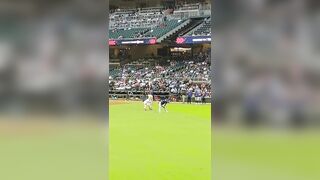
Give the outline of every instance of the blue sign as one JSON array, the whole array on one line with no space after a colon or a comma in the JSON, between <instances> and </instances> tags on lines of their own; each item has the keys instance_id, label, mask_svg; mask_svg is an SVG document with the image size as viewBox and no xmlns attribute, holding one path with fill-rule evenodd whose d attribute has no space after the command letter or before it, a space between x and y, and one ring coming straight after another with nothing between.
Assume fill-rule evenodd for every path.
<instances>
[{"instance_id":1,"label":"blue sign","mask_svg":"<svg viewBox=\"0 0 320 180\"><path fill-rule=\"evenodd\" d=\"M109 44L110 46L127 45L151 45L156 44L156 38L146 38L144 39L111 39L109 40Z\"/></svg>"},{"instance_id":2,"label":"blue sign","mask_svg":"<svg viewBox=\"0 0 320 180\"><path fill-rule=\"evenodd\" d=\"M176 43L179 44L190 44L205 43L211 43L211 36L185 36L183 37L179 37L176 39Z\"/></svg>"}]
</instances>

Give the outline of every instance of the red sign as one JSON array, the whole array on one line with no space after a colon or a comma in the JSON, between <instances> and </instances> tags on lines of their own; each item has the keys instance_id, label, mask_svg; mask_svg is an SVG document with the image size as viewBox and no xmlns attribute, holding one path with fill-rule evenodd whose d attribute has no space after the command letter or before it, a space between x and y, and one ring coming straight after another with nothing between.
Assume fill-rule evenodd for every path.
<instances>
[{"instance_id":1,"label":"red sign","mask_svg":"<svg viewBox=\"0 0 320 180\"><path fill-rule=\"evenodd\" d=\"M149 44L156 44L156 39L154 38L149 40Z\"/></svg>"},{"instance_id":2,"label":"red sign","mask_svg":"<svg viewBox=\"0 0 320 180\"><path fill-rule=\"evenodd\" d=\"M114 40L109 40L109 45L111 46L115 46L116 45L116 41Z\"/></svg>"},{"instance_id":3,"label":"red sign","mask_svg":"<svg viewBox=\"0 0 320 180\"><path fill-rule=\"evenodd\" d=\"M176 39L176 43L179 44L183 44L185 42L185 38L181 37L179 37Z\"/></svg>"}]
</instances>

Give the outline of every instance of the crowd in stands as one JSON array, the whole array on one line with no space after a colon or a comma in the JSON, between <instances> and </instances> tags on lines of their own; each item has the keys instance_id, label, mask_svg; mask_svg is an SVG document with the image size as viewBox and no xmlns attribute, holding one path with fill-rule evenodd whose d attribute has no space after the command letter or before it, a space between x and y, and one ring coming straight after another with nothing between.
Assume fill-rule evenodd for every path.
<instances>
[{"instance_id":1,"label":"crowd in stands","mask_svg":"<svg viewBox=\"0 0 320 180\"><path fill-rule=\"evenodd\" d=\"M164 16L163 15L161 9L153 9L149 10L140 10L142 11L137 10L133 10L116 12L110 15L110 28L113 29L119 29L140 28L145 28L152 27L158 24L162 21Z\"/></svg>"},{"instance_id":2,"label":"crowd in stands","mask_svg":"<svg viewBox=\"0 0 320 180\"><path fill-rule=\"evenodd\" d=\"M135 66L128 64L124 65L121 67L110 70L109 83L109 90L130 91L157 92L167 92L172 94L181 95L185 95L188 91L192 91L196 96L196 94L210 96L210 58L208 53L200 53L192 57L187 60L182 59L178 60L169 60L161 64L145 66L140 64Z\"/></svg>"},{"instance_id":3,"label":"crowd in stands","mask_svg":"<svg viewBox=\"0 0 320 180\"><path fill-rule=\"evenodd\" d=\"M172 30L177 27L182 23L186 21L189 18L178 18L171 15L167 13L167 10L159 8L147 8L145 9L127 9L129 10L119 9L114 12L115 13L110 14L110 18L109 35L111 39L136 38L154 37L159 38ZM203 23L198 27L192 30L193 35L206 35L211 34L210 26L211 26L210 22L205 19ZM195 6L185 6L189 8Z\"/></svg>"},{"instance_id":4,"label":"crowd in stands","mask_svg":"<svg viewBox=\"0 0 320 180\"><path fill-rule=\"evenodd\" d=\"M198 10L200 7L200 3L194 3L192 4L183 4L179 6L176 7L177 10L179 10L183 11L184 9L184 11L189 10Z\"/></svg>"},{"instance_id":5,"label":"crowd in stands","mask_svg":"<svg viewBox=\"0 0 320 180\"><path fill-rule=\"evenodd\" d=\"M198 36L211 36L211 18L206 18L203 23L194 29L190 31L187 35Z\"/></svg>"}]
</instances>

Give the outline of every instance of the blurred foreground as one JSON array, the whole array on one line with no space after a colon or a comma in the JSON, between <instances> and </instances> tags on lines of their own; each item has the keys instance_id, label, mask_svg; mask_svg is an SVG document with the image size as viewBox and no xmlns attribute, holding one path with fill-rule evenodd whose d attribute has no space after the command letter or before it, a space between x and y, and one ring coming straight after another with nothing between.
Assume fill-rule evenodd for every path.
<instances>
[{"instance_id":1,"label":"blurred foreground","mask_svg":"<svg viewBox=\"0 0 320 180\"><path fill-rule=\"evenodd\" d=\"M308 180L319 179L319 135L320 75L319 52L320 45L319 0L290 0L282 1L260 0L217 0L214 5L213 28L214 35L212 72L214 95L212 110L213 124L212 150L213 154L213 179L233 180L238 179L271 179ZM0 23L0 141L0 179L78 179L107 179L107 123L105 85L108 70L105 32L108 26L106 15L107 3L98 1L16 1L2 0Z\"/></svg>"},{"instance_id":2,"label":"blurred foreground","mask_svg":"<svg viewBox=\"0 0 320 180\"><path fill-rule=\"evenodd\" d=\"M214 179L235 180L233 179L244 180L252 180L256 179L263 180L304 180L306 179L315 180L320 178L319 167L320 157L318 153L320 149L319 138L320 138L320 134L318 130L291 131L262 129L251 129L227 128L223 128L215 128L212 141L213 169L212 174Z\"/></svg>"},{"instance_id":3,"label":"blurred foreground","mask_svg":"<svg viewBox=\"0 0 320 180\"><path fill-rule=\"evenodd\" d=\"M103 1L96 1L93 3L90 1L80 1L70 0L61 2L48 0L40 2L31 0L27 2L2 0L0 5L1 9L0 25L1 29L0 34L0 110L1 114L28 115L28 114L49 113L54 115L61 114L77 114L77 112L99 114L105 118L106 88L106 80L108 67L107 60L107 47L106 28L108 27L106 23L106 14L107 4Z\"/></svg>"},{"instance_id":4,"label":"blurred foreground","mask_svg":"<svg viewBox=\"0 0 320 180\"><path fill-rule=\"evenodd\" d=\"M43 1L30 0L26 1L19 1L1 0L0 5L1 10L0 23L0 170L1 168L0 179L7 180L44 180L70 180L107 179L108 148L107 115L107 108L105 92L105 85L108 67L107 63L106 44L106 17L107 1L78 1L74 0L60 1L47 0Z\"/></svg>"},{"instance_id":5,"label":"blurred foreground","mask_svg":"<svg viewBox=\"0 0 320 180\"><path fill-rule=\"evenodd\" d=\"M212 109L212 131L213 179L233 180L266 179L311 180L320 178L320 174L318 170L320 166L319 156L320 100L320 45L320 2L315 0L290 0L282 1L260 0L217 0L214 6L214 26L212 30L214 34L213 63L213 81L214 97Z\"/></svg>"},{"instance_id":6,"label":"blurred foreground","mask_svg":"<svg viewBox=\"0 0 320 180\"><path fill-rule=\"evenodd\" d=\"M0 167L1 170L0 179L16 180L25 179L23 180L45 179L49 180L64 179L75 179L79 180L98 179L107 179L107 136L106 125L100 122L96 122L90 117L77 117L77 119L67 118L60 118L34 116L29 119L22 119L12 118L0 119L0 156L1 160ZM92 120L91 124L87 121Z\"/></svg>"}]
</instances>

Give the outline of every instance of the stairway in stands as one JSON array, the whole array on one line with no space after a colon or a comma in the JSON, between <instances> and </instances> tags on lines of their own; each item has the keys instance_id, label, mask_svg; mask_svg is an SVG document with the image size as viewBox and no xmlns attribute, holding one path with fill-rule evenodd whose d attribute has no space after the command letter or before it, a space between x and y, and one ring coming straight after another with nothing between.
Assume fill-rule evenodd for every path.
<instances>
[{"instance_id":1,"label":"stairway in stands","mask_svg":"<svg viewBox=\"0 0 320 180\"><path fill-rule=\"evenodd\" d=\"M169 31L167 32L157 39L158 44L159 43L166 39L168 38L166 37L168 37L180 30L189 25L190 21L191 23L190 19L185 19L187 20L182 20L178 25Z\"/></svg>"},{"instance_id":2,"label":"stairway in stands","mask_svg":"<svg viewBox=\"0 0 320 180\"><path fill-rule=\"evenodd\" d=\"M204 18L191 18L189 23L185 26L184 27L179 29L180 30L173 32L175 33L172 33L168 36L166 38L163 42L165 42L171 44L174 42L175 42L176 38L184 35L191 31L193 29L200 25L202 23L203 23Z\"/></svg>"}]
</instances>

